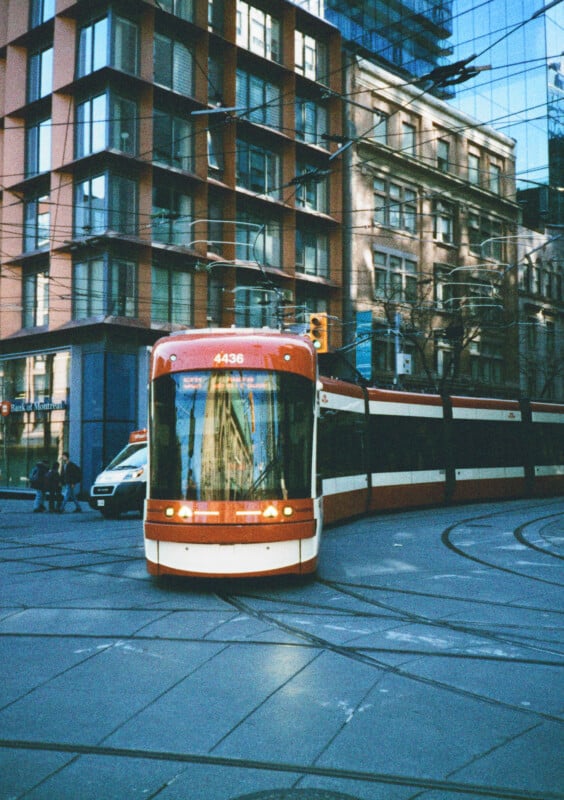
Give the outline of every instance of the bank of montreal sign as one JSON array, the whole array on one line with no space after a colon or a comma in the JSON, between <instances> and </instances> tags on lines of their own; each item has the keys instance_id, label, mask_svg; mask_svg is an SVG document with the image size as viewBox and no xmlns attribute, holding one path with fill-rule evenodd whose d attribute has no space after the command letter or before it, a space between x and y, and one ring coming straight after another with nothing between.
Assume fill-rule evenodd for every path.
<instances>
[{"instance_id":1,"label":"bank of montreal sign","mask_svg":"<svg viewBox=\"0 0 564 800\"><path fill-rule=\"evenodd\" d=\"M27 402L22 400L13 400L15 401L10 401L9 408L10 413L33 412L64 410L68 409L68 403L64 401L54 402L48 400Z\"/></svg>"}]
</instances>

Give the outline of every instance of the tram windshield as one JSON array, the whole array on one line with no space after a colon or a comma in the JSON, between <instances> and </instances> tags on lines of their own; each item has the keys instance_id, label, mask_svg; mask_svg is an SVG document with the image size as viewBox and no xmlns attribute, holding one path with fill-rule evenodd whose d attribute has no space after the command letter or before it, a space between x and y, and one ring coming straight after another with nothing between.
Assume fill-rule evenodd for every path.
<instances>
[{"instance_id":1,"label":"tram windshield","mask_svg":"<svg viewBox=\"0 0 564 800\"><path fill-rule=\"evenodd\" d=\"M293 374L265 371L216 370L210 371L190 371L162 376L153 381L151 425L151 481L149 496L156 499L187 499L208 501L303 498L312 496L311 475L313 435L314 384L305 377Z\"/></svg>"}]
</instances>

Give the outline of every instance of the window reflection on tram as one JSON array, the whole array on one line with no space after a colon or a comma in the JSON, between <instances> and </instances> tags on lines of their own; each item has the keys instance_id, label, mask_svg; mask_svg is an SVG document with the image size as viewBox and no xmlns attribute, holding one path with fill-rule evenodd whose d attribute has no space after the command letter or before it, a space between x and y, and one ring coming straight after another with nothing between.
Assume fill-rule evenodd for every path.
<instances>
[{"instance_id":1,"label":"window reflection on tram","mask_svg":"<svg viewBox=\"0 0 564 800\"><path fill-rule=\"evenodd\" d=\"M311 381L295 374L260 371L224 370L207 372L184 372L160 377L153 382L151 433L151 481L150 496L157 499L182 499L210 501L302 498L311 496L311 472L314 388Z\"/></svg>"}]
</instances>

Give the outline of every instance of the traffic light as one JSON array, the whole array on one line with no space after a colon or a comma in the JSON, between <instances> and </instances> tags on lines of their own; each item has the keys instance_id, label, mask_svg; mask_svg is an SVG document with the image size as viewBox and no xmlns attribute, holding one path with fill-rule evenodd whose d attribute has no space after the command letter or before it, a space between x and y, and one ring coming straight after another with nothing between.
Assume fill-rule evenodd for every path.
<instances>
[{"instance_id":1,"label":"traffic light","mask_svg":"<svg viewBox=\"0 0 564 800\"><path fill-rule=\"evenodd\" d=\"M322 312L309 314L309 331L307 335L313 343L314 347L318 353L328 353L328 317L326 313Z\"/></svg>"}]
</instances>

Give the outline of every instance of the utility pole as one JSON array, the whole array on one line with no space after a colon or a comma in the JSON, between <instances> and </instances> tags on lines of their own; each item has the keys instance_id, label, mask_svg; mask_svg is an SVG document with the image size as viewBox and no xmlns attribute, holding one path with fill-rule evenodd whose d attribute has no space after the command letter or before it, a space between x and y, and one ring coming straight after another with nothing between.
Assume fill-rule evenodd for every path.
<instances>
[{"instance_id":1,"label":"utility pole","mask_svg":"<svg viewBox=\"0 0 564 800\"><path fill-rule=\"evenodd\" d=\"M394 336L395 356L394 379L394 385L397 386L399 382L400 364L400 354L401 350L400 345L400 337L401 315L399 311L396 310L394 320Z\"/></svg>"}]
</instances>

